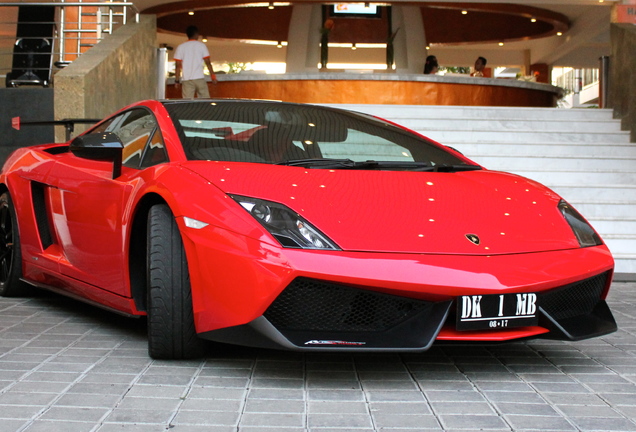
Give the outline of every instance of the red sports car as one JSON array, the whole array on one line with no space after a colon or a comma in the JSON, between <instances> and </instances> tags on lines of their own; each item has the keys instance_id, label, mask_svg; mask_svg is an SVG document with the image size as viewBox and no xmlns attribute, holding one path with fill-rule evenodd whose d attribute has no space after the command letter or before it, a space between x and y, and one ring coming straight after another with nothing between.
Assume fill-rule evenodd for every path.
<instances>
[{"instance_id":1,"label":"red sports car","mask_svg":"<svg viewBox=\"0 0 636 432\"><path fill-rule=\"evenodd\" d=\"M317 106L263 101L213 100L143 101L117 112L68 143L33 146L16 151L5 164L0 177L0 295L24 295L32 284L128 315L148 317L149 353L154 358L187 358L200 354L203 340L305 351L425 351L437 340L498 341L535 337L575 340L611 333L617 326L605 301L613 273L613 256L587 221L556 193L532 180L483 168L456 151L403 128L372 116Z\"/></svg>"}]
</instances>

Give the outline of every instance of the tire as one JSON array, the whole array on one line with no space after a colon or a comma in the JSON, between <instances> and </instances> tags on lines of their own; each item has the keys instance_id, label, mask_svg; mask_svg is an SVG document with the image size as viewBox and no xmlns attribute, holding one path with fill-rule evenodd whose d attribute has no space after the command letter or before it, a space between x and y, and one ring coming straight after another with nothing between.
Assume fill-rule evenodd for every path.
<instances>
[{"instance_id":1,"label":"tire","mask_svg":"<svg viewBox=\"0 0 636 432\"><path fill-rule=\"evenodd\" d=\"M15 86L12 81L13 79L13 74L12 72L8 72L6 75L5 80L5 84L6 88L10 88L15 87Z\"/></svg>"},{"instance_id":2,"label":"tire","mask_svg":"<svg viewBox=\"0 0 636 432\"><path fill-rule=\"evenodd\" d=\"M156 359L182 359L198 357L204 353L204 341L197 337L195 329L188 267L181 236L173 215L167 205L159 204L151 207L148 217L147 240L147 265L148 323L149 355Z\"/></svg>"},{"instance_id":3,"label":"tire","mask_svg":"<svg viewBox=\"0 0 636 432\"><path fill-rule=\"evenodd\" d=\"M29 295L31 292L30 286L21 281L22 273L22 260L17 220L16 213L9 193L5 192L0 195L0 296L7 297L20 297Z\"/></svg>"}]
</instances>

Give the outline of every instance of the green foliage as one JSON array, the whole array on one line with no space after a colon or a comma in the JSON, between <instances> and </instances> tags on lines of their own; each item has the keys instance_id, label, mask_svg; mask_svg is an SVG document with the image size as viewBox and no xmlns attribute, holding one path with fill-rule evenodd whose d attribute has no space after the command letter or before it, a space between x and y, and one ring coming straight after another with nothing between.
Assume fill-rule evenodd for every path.
<instances>
[{"instance_id":1,"label":"green foliage","mask_svg":"<svg viewBox=\"0 0 636 432\"><path fill-rule=\"evenodd\" d=\"M230 74L234 74L242 72L240 71L250 70L252 67L252 63L234 62L236 63L227 63L227 65L229 69L227 73Z\"/></svg>"},{"instance_id":2,"label":"green foliage","mask_svg":"<svg viewBox=\"0 0 636 432\"><path fill-rule=\"evenodd\" d=\"M440 66L440 71L443 71L451 73L468 74L470 73L470 67L454 66Z\"/></svg>"}]
</instances>

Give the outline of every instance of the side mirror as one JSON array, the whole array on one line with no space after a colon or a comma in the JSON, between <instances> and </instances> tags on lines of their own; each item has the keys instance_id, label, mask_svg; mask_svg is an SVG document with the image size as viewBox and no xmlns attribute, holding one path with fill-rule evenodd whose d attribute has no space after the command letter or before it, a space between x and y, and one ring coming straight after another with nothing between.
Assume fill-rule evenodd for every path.
<instances>
[{"instance_id":1,"label":"side mirror","mask_svg":"<svg viewBox=\"0 0 636 432\"><path fill-rule=\"evenodd\" d=\"M123 144L117 135L111 132L104 132L79 136L72 140L70 144L70 150L75 156L88 159L102 161L113 161L113 180L121 175L122 162Z\"/></svg>"}]
</instances>

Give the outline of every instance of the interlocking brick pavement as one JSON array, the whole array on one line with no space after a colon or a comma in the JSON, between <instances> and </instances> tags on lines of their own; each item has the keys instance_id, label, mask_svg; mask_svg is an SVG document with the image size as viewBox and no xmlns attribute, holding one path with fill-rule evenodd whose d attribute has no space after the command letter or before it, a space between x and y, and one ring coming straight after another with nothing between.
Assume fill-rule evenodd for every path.
<instances>
[{"instance_id":1,"label":"interlocking brick pavement","mask_svg":"<svg viewBox=\"0 0 636 432\"><path fill-rule=\"evenodd\" d=\"M225 346L202 361L152 361L147 355L144 321L123 318L48 292L29 299L0 299L0 431L93 432L131 431L279 432L462 431L636 431L636 283L614 283L609 300L619 325L619 332L605 337L574 343L540 340L494 345L436 345L424 354L303 354Z\"/></svg>"}]
</instances>

